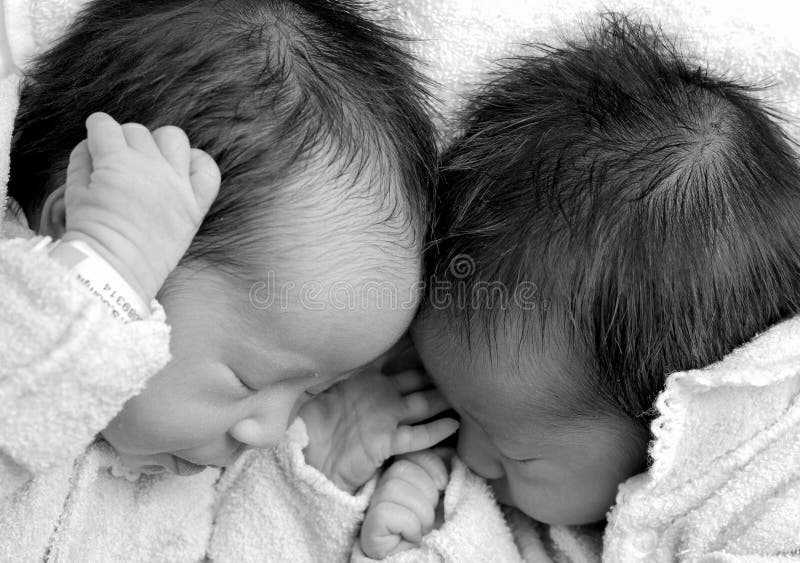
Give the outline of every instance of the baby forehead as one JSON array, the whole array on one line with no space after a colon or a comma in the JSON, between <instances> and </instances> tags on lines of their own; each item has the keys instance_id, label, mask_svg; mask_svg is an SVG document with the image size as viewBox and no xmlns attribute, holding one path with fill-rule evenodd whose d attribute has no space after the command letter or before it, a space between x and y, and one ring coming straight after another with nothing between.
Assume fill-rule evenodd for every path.
<instances>
[{"instance_id":1,"label":"baby forehead","mask_svg":"<svg viewBox=\"0 0 800 563\"><path fill-rule=\"evenodd\" d=\"M506 418L513 415L537 414L555 416L572 411L571 398L587 378L585 360L565 341L528 335L536 343L521 341L518 334L495 335L491 338L475 333L470 334L469 340L451 331L438 330L435 334L429 333L430 341L417 343L426 366L435 382L450 399L471 412L484 412L488 415L499 414ZM427 336L416 331L416 340Z\"/></svg>"}]
</instances>

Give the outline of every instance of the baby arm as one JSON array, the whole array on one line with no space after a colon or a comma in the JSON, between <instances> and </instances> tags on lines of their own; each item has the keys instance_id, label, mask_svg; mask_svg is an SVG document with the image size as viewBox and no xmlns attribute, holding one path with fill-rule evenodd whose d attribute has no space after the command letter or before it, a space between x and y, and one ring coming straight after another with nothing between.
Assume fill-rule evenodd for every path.
<instances>
[{"instance_id":1,"label":"baby arm","mask_svg":"<svg viewBox=\"0 0 800 563\"><path fill-rule=\"evenodd\" d=\"M405 455L395 461L382 475L373 494L361 529L360 546L365 556L375 559L381 559L412 548L420 543L423 537L441 524L441 511L436 511L440 503L440 493L446 489L449 476L448 468L442 456L447 452L426 450Z\"/></svg>"},{"instance_id":2,"label":"baby arm","mask_svg":"<svg viewBox=\"0 0 800 563\"><path fill-rule=\"evenodd\" d=\"M425 422L450 408L438 391L432 388L423 371L411 370L387 376L375 369L369 369L340 383L309 401L301 408L299 415L305 422L310 442L304 451L307 463L320 471L342 490L352 493L368 482L388 459L394 456L430 448L456 431L459 425L455 420L446 418Z\"/></svg>"},{"instance_id":3,"label":"baby arm","mask_svg":"<svg viewBox=\"0 0 800 563\"><path fill-rule=\"evenodd\" d=\"M0 241L0 286L5 302L0 317L0 497L4 496L36 474L73 460L94 438L128 398L142 389L147 379L169 360L168 329L159 310L151 319L124 324L110 316L101 302L52 261L70 263L70 244L56 247L50 258L29 240ZM219 173L212 159L199 151L190 150L186 136L177 128L164 128L152 133L140 125L119 125L107 115L97 113L87 120L88 140L80 143L71 156L63 205L67 225L63 241L79 241L95 251L126 280L145 302L149 302L184 252L218 189Z\"/></svg>"}]
</instances>

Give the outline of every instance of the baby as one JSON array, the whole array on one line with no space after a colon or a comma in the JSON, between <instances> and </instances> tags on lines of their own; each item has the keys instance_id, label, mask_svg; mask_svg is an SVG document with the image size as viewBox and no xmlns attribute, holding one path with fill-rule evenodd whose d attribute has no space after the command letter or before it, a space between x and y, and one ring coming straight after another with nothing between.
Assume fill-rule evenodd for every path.
<instances>
[{"instance_id":1,"label":"baby","mask_svg":"<svg viewBox=\"0 0 800 563\"><path fill-rule=\"evenodd\" d=\"M244 449L274 446L306 398L378 358L406 331L416 309L422 242L430 214L435 144L420 81L393 34L358 15L348 3L160 0L137 2L107 1L90 2L63 39L37 59L24 80L12 149L9 192L36 233L71 242L80 232L147 303L157 296L169 322L169 341L162 311L125 325L89 306L96 296L65 280L63 270L40 258L21 269L11 265L33 258L15 241L7 243L4 269L25 279L3 278L7 302L36 303L47 315L6 317L1 335L32 334L33 341L3 343L4 357L13 358L0 381L1 528L9 533L3 559L18 560L63 555L72 560L202 560L213 519L215 468L232 465ZM167 206L164 160L188 167L188 138L216 161L222 178L219 193L177 268L165 236L183 237L184 231L142 216L146 207L115 203L115 213L99 221L90 203L77 196L75 171L67 168L71 150L86 136L85 119L99 108L126 124L121 127L106 115L92 118L137 151L137 161L116 163L117 176L106 179L96 167L91 181L105 183L112 195L126 176L163 187ZM437 423L418 440L403 440L382 452L384 456L430 446L455 428ZM444 409L433 402L402 422L414 424ZM80 170L89 170L97 156L83 147ZM152 474L129 484L109 476L107 467L134 480L141 473ZM110 141L90 129L89 147ZM52 282L60 279L58 295L37 286ZM105 540L94 541L96 527L101 516ZM140 239L148 240L150 253L139 253ZM419 390L413 386L397 391L400 396ZM388 287L393 301L382 301Z\"/></svg>"},{"instance_id":2,"label":"baby","mask_svg":"<svg viewBox=\"0 0 800 563\"><path fill-rule=\"evenodd\" d=\"M446 151L437 204L428 298L411 334L427 371L461 417L457 457L491 484L496 499L553 528L542 544L535 527L509 511L519 554L510 557L500 534L493 541L497 561L568 555L582 545L592 557L600 557L590 529L559 526L602 522L615 501L620 483L647 468L655 401L670 373L711 365L771 325L800 311L800 169L795 152L770 114L746 87L718 78L683 58L669 41L654 29L611 14L584 38L522 58L476 96L469 109L463 135ZM479 560L458 542L473 536L489 538L480 528L492 526L491 510L465 518L471 502L463 484L445 497L445 523L438 531L434 513L443 484L444 461L416 453L384 472L365 518L360 544L365 554L376 559L398 553L398 561ZM643 560L673 560L678 537L691 527L685 513L674 515L671 532L608 527L606 543L633 545ZM775 408L790 402L799 390L787 383ZM663 491L652 502L666 513L672 502ZM771 554L791 552L790 543L775 542ZM744 534L749 526L729 530L728 543ZM722 439L728 427L718 422L710 428ZM768 490L780 496L783 486L777 481Z\"/></svg>"}]
</instances>

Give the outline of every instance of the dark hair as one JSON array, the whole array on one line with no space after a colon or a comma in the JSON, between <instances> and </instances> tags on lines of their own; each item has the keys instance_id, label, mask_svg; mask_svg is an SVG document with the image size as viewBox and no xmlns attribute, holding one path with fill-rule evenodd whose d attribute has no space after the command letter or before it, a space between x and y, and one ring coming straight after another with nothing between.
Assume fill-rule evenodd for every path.
<instances>
[{"instance_id":1,"label":"dark hair","mask_svg":"<svg viewBox=\"0 0 800 563\"><path fill-rule=\"evenodd\" d=\"M63 182L70 151L85 135L84 120L93 111L105 111L121 122L139 122L152 129L168 124L184 128L193 145L206 150L217 162L223 175L220 193L186 255L242 275L264 262L264 244L276 246L272 226L292 229L281 213L290 205L313 209L322 197L337 203L336 232L366 232L373 243L419 240L429 221L436 154L434 132L426 111L427 91L409 56L400 46L401 37L360 15L357 2L323 0L102 0L89 3L60 42L38 58L24 82L13 144L9 192L28 214L35 213L48 194Z\"/></svg>"},{"instance_id":2,"label":"dark hair","mask_svg":"<svg viewBox=\"0 0 800 563\"><path fill-rule=\"evenodd\" d=\"M573 348L590 359L586 379L579 383L594 410L606 407L647 424L652 415L652 406L669 373L709 365L777 321L800 310L800 174L796 154L772 114L753 96L753 89L714 76L687 61L658 29L616 14L606 14L599 25L562 47L539 47L477 93L468 110L464 133L444 155L431 260L434 282L453 284L468 294L483 282L501 282L511 296L524 283L535 282L540 302L529 309L510 299L504 309L496 298L449 308L457 325L465 329L477 321L489 335L498 329L498 317L559 324L571 334ZM453 266L468 256L468 271Z\"/></svg>"}]
</instances>

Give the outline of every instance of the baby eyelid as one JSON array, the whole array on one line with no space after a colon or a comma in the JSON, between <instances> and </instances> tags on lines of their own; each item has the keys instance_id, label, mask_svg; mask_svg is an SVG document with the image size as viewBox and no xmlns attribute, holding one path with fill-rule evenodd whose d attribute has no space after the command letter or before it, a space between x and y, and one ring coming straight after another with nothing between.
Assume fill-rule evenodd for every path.
<instances>
[{"instance_id":1,"label":"baby eyelid","mask_svg":"<svg viewBox=\"0 0 800 563\"><path fill-rule=\"evenodd\" d=\"M509 461L515 463L521 464L523 465L530 464L534 462L539 461L540 458L530 458L520 459L512 457L500 452L501 455Z\"/></svg>"},{"instance_id":2,"label":"baby eyelid","mask_svg":"<svg viewBox=\"0 0 800 563\"><path fill-rule=\"evenodd\" d=\"M239 384L249 392L254 393L258 392L258 390L254 388L247 384L245 380L239 376L239 375L236 371L232 370L231 371Z\"/></svg>"},{"instance_id":3,"label":"baby eyelid","mask_svg":"<svg viewBox=\"0 0 800 563\"><path fill-rule=\"evenodd\" d=\"M540 458L529 458L525 459L517 459L511 460L522 465L529 465L535 462L539 461Z\"/></svg>"}]
</instances>

